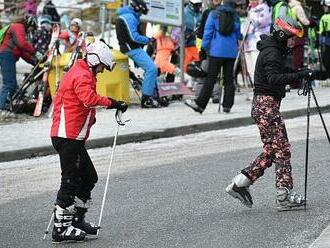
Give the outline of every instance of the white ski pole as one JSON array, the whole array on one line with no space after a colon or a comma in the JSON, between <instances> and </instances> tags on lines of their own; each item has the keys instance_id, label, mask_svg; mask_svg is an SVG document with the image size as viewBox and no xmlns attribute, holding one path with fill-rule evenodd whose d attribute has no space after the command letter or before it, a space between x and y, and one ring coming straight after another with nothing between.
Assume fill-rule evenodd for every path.
<instances>
[{"instance_id":1,"label":"white ski pole","mask_svg":"<svg viewBox=\"0 0 330 248\"><path fill-rule=\"evenodd\" d=\"M43 237L43 240L45 240L48 233L49 233L49 229L54 217L54 212L53 212L50 219L49 223L46 230L45 229L45 233Z\"/></svg>"},{"instance_id":2,"label":"white ski pole","mask_svg":"<svg viewBox=\"0 0 330 248\"><path fill-rule=\"evenodd\" d=\"M125 125L125 122L129 121L128 120L123 122L122 123L121 116L122 112L118 110L117 109L115 116L117 123L117 128L113 143L111 156L110 159L110 163L108 169L106 182L104 192L101 208L98 225L99 229L97 231L97 236L99 235L99 231L100 229L103 212L108 188L110 176L112 165L114 154L116 146L117 139L119 131L119 127Z\"/></svg>"}]
</instances>

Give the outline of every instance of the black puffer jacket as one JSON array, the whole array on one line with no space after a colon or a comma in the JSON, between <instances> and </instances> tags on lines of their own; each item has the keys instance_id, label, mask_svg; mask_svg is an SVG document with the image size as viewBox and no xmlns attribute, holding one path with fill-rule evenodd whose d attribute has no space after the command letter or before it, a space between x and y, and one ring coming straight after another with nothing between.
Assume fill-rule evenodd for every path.
<instances>
[{"instance_id":1,"label":"black puffer jacket","mask_svg":"<svg viewBox=\"0 0 330 248\"><path fill-rule=\"evenodd\" d=\"M282 45L275 40L272 36L262 35L260 40L257 44L257 48L260 52L256 63L254 81L254 95L266 95L273 96L280 100L285 97L285 85L290 84L295 81L299 80L298 74L294 72L290 72L286 66L287 56L287 49Z\"/></svg>"}]
</instances>

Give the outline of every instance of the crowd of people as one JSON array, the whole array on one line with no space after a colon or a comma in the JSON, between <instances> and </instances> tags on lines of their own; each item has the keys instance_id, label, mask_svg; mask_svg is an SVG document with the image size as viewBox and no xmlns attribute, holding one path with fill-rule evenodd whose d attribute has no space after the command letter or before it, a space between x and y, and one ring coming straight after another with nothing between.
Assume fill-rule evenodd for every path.
<instances>
[{"instance_id":1,"label":"crowd of people","mask_svg":"<svg viewBox=\"0 0 330 248\"><path fill-rule=\"evenodd\" d=\"M256 45L262 35L272 34L274 21L280 16L288 16L302 25L305 31L303 37L295 37L289 44L292 51L292 61L290 67L297 71L305 66L305 49L307 44L313 54L318 54L314 51L316 43L321 49L321 58L326 58L329 51L328 25L329 2L324 0L324 14L319 21L312 17L299 0L249 0L247 7L242 1L234 0L211 0L205 5L202 0L190 0L185 2L184 13L184 43L185 48L183 69L185 76L194 75L194 69L204 70L206 77L202 80L201 89L197 91L194 85L189 84L196 92L196 99L184 102L200 114L204 111L211 97L214 103L219 102L219 79L222 79L223 92L222 107L223 112L228 113L234 104L236 83L233 77L242 66L236 60L243 50L246 72L249 78L253 83L255 66L259 51ZM141 92L141 108L148 108L167 107L169 102L158 96L157 82L172 82L182 76L179 64L180 28L161 25L152 37L148 37L140 30L140 17L148 13L147 4L142 0L132 0L129 5L117 10L116 27L117 38L121 52L127 55L134 61L135 65L143 69L144 73ZM0 110L6 110L6 106L17 87L15 62L21 57L29 63L35 65L47 53L52 31L52 24L60 22L60 16L51 0L44 0L39 4L34 0L22 2L23 18L15 18L7 31L0 49L0 57L10 58L0 62L10 69L3 73L3 85L0 95ZM67 52L73 52L82 28L82 19L74 18L67 30L62 30L59 37ZM23 46L6 42L11 35L18 37ZM329 63L328 59L322 59L323 67L329 75ZM300 81L290 82L290 88L300 88ZM17 26L22 27L15 32ZM24 32L20 29L24 26Z\"/></svg>"},{"instance_id":2,"label":"crowd of people","mask_svg":"<svg viewBox=\"0 0 330 248\"><path fill-rule=\"evenodd\" d=\"M2 88L0 94L0 110L2 115L7 115L9 110L9 105L12 97L18 89L16 74L16 62L21 58L31 65L35 66L41 62L45 61L50 50L49 46L52 36L53 25L60 23L60 16L51 0L43 0L38 6L35 0L23 2L20 7L21 11L11 18L11 23L2 27L2 40L0 48L0 64L2 76ZM63 27L58 37L64 50L69 52L73 50L77 44L78 38L82 25L82 21L78 18L73 18L68 29Z\"/></svg>"}]
</instances>

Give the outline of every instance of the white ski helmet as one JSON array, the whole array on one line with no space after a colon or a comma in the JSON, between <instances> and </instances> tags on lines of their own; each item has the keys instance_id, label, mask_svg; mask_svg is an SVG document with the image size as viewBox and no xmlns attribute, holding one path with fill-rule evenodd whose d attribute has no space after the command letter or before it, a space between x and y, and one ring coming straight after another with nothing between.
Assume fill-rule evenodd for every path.
<instances>
[{"instance_id":1,"label":"white ski helmet","mask_svg":"<svg viewBox=\"0 0 330 248\"><path fill-rule=\"evenodd\" d=\"M106 69L110 71L112 71L116 64L116 62L114 61L110 47L104 42L102 41L96 41L93 43L89 44L86 48L86 59L89 66L92 67L102 64L105 65Z\"/></svg>"},{"instance_id":2,"label":"white ski helmet","mask_svg":"<svg viewBox=\"0 0 330 248\"><path fill-rule=\"evenodd\" d=\"M82 25L82 20L79 18L76 18L72 19L70 24L73 25L77 25L80 29Z\"/></svg>"}]
</instances>

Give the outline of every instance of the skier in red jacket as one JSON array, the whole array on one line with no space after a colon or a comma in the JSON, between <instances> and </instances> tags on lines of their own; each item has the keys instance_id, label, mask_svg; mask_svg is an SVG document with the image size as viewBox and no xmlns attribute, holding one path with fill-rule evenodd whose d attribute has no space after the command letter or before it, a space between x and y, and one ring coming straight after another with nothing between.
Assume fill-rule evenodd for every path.
<instances>
[{"instance_id":1,"label":"skier in red jacket","mask_svg":"<svg viewBox=\"0 0 330 248\"><path fill-rule=\"evenodd\" d=\"M4 114L6 107L6 105L9 101L11 97L15 92L17 88L16 69L16 63L19 59L21 57L27 62L33 65L37 63L36 57L34 56L36 52L32 45L27 41L26 36L28 29L32 27L36 27L36 21L34 17L30 16L27 16L15 22L10 25L6 32L2 43L0 47L0 64L3 81L2 89L0 95L0 110L1 114Z\"/></svg>"},{"instance_id":2,"label":"skier in red jacket","mask_svg":"<svg viewBox=\"0 0 330 248\"><path fill-rule=\"evenodd\" d=\"M61 184L57 196L54 212L54 226L52 234L53 242L56 243L64 241L81 241L85 239L86 234L96 235L99 227L85 221L85 214L91 202L91 192L95 185L98 179L97 173L85 147L85 142L89 135L91 126L95 123L95 106L102 106L108 109L117 109L124 113L127 109L128 105L124 102L101 96L96 93L96 75L106 69L111 71L116 64L113 60L110 48L104 42L98 41L91 44L86 48L87 52L86 57L77 61L73 67L66 73L61 81L57 94L54 101L54 108L53 121L51 129L51 137L53 146L59 154L62 172Z\"/></svg>"}]
</instances>

